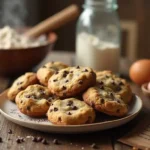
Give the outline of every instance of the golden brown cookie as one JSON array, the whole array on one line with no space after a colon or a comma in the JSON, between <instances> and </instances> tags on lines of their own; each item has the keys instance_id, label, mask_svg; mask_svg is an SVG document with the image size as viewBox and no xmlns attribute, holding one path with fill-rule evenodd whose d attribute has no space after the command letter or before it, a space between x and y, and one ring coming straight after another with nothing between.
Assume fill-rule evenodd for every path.
<instances>
[{"instance_id":1,"label":"golden brown cookie","mask_svg":"<svg viewBox=\"0 0 150 150\"><path fill-rule=\"evenodd\" d=\"M55 73L60 70L68 67L69 66L61 62L50 62L46 64L37 71L37 77L41 84L45 85L46 87L48 85L48 81L51 76Z\"/></svg>"},{"instance_id":2,"label":"golden brown cookie","mask_svg":"<svg viewBox=\"0 0 150 150\"><path fill-rule=\"evenodd\" d=\"M51 122L55 124L62 125L78 125L83 124L90 123L94 122L95 118L95 113L92 107L88 106L84 101L81 101L77 99L73 98L67 98L69 99L61 100L57 100L53 102L49 109L47 113L48 119Z\"/></svg>"},{"instance_id":3,"label":"golden brown cookie","mask_svg":"<svg viewBox=\"0 0 150 150\"><path fill-rule=\"evenodd\" d=\"M15 101L15 98L18 93L23 90L30 85L38 83L38 81L35 73L29 72L28 72L23 75L19 77L14 81L7 94L8 99L14 101Z\"/></svg>"},{"instance_id":4,"label":"golden brown cookie","mask_svg":"<svg viewBox=\"0 0 150 150\"><path fill-rule=\"evenodd\" d=\"M121 98L120 96L115 93L110 89L107 87L102 86L97 84L96 86L92 87L91 87L83 94L83 98L86 103L91 106L98 111L112 116L116 116L120 117L126 115L128 111L127 105L124 102Z\"/></svg>"},{"instance_id":5,"label":"golden brown cookie","mask_svg":"<svg viewBox=\"0 0 150 150\"><path fill-rule=\"evenodd\" d=\"M121 78L120 78L114 74L110 71L101 71L96 73L97 77L97 82L100 84L106 86L104 87L108 87L112 89L116 94L120 95L124 102L128 104L132 99L132 92L130 86L127 82L127 81Z\"/></svg>"},{"instance_id":6,"label":"golden brown cookie","mask_svg":"<svg viewBox=\"0 0 150 150\"><path fill-rule=\"evenodd\" d=\"M69 67L65 69L63 69L58 72L52 76L48 82L48 87L51 92L56 95L60 97L65 97L63 98L71 97L75 96L86 90L89 87L95 84L96 82L96 76L92 69L88 67L82 67L76 66L78 67Z\"/></svg>"},{"instance_id":7,"label":"golden brown cookie","mask_svg":"<svg viewBox=\"0 0 150 150\"><path fill-rule=\"evenodd\" d=\"M27 116L38 117L45 116L47 111L48 111L50 105L53 100L55 100L55 96L52 95L47 88L47 87L42 86L37 84L29 86L26 89L18 93L16 97L16 103L20 111L24 114L29 115Z\"/></svg>"}]
</instances>

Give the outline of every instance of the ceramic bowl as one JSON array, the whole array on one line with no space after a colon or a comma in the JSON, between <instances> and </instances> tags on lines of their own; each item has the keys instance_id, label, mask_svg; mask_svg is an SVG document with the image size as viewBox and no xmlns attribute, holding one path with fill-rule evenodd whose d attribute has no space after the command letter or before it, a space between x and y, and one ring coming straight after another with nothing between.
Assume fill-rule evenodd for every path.
<instances>
[{"instance_id":1,"label":"ceramic bowl","mask_svg":"<svg viewBox=\"0 0 150 150\"><path fill-rule=\"evenodd\" d=\"M148 83L144 83L141 87L142 90L144 94L145 95L150 98L150 91L147 89Z\"/></svg>"},{"instance_id":2,"label":"ceramic bowl","mask_svg":"<svg viewBox=\"0 0 150 150\"><path fill-rule=\"evenodd\" d=\"M0 76L15 76L23 73L27 71L29 71L34 67L40 63L45 57L49 51L51 51L57 39L57 37L55 33L50 33L48 37L48 42L46 45L42 46L28 48L20 49L7 49L9 50L0 49Z\"/></svg>"}]
</instances>

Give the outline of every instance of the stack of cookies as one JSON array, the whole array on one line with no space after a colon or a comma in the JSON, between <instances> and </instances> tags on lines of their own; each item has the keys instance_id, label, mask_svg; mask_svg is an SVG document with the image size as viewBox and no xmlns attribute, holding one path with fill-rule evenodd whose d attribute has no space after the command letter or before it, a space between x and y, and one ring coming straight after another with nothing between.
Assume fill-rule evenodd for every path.
<instances>
[{"instance_id":1,"label":"stack of cookies","mask_svg":"<svg viewBox=\"0 0 150 150\"><path fill-rule=\"evenodd\" d=\"M35 73L30 72L26 73L14 81L7 94L10 101L15 101L19 109L22 113L31 117L40 117L47 116L49 121L55 124L62 125L77 125L91 123L95 122L96 115L96 111L99 113L104 113L111 116L115 116L120 117L125 116L128 112L128 105L132 98L132 93L131 89L129 85L125 80L120 78L114 74L110 71L106 71L94 72L91 68L87 67L75 66L77 67L71 67L63 63L59 62L49 62L42 67Z\"/></svg>"}]
</instances>

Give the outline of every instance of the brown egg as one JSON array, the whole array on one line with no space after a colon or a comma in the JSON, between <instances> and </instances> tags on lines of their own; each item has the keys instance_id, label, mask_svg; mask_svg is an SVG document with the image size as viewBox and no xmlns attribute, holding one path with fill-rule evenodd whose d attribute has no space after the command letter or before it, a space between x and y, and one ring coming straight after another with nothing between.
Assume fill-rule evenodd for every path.
<instances>
[{"instance_id":1,"label":"brown egg","mask_svg":"<svg viewBox=\"0 0 150 150\"><path fill-rule=\"evenodd\" d=\"M133 63L130 68L129 73L131 80L136 83L140 85L146 82L149 82L150 80L150 59L141 59L143 60L139 60Z\"/></svg>"}]
</instances>

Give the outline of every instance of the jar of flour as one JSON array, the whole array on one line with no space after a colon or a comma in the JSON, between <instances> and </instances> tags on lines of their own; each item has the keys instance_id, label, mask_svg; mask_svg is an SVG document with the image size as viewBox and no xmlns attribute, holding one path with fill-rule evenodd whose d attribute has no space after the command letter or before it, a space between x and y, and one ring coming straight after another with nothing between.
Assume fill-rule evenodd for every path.
<instances>
[{"instance_id":1,"label":"jar of flour","mask_svg":"<svg viewBox=\"0 0 150 150\"><path fill-rule=\"evenodd\" d=\"M120 72L119 71L120 57L120 25L118 17L116 10L117 9L117 5L116 0L86 0L84 6L83 5L84 9L83 13L80 16L77 24L76 43L76 65L87 66L91 67L96 70L111 70L116 73Z\"/></svg>"}]
</instances>

